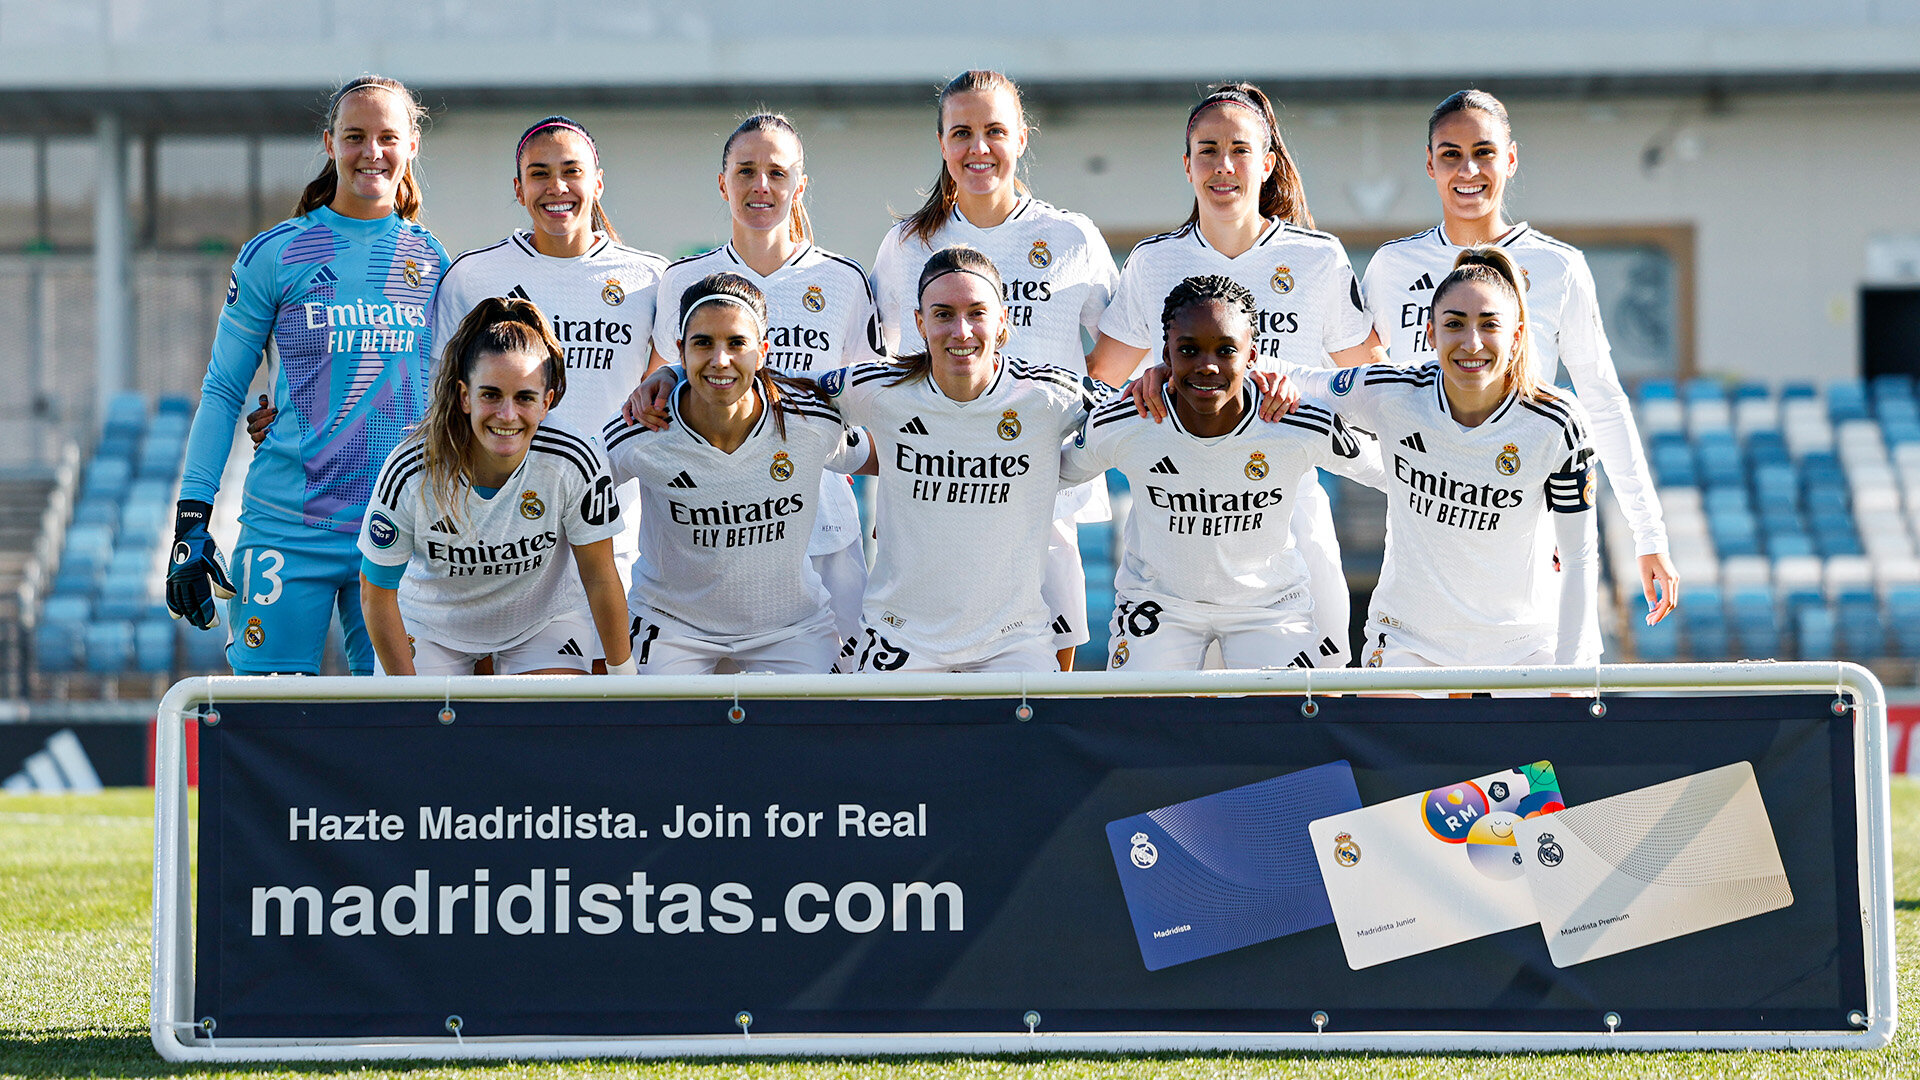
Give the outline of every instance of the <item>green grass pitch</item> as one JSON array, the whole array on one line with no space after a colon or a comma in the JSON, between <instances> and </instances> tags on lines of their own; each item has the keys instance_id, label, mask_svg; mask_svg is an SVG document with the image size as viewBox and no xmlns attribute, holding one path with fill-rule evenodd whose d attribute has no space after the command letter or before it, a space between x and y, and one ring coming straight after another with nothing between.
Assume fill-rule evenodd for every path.
<instances>
[{"instance_id":1,"label":"green grass pitch","mask_svg":"<svg viewBox=\"0 0 1920 1080\"><path fill-rule=\"evenodd\" d=\"M1617 1053L1490 1055L1275 1054L1049 1055L851 1059L530 1062L415 1065L178 1066L161 1061L147 1038L152 794L135 788L86 797L0 796L0 1077L125 1077L209 1073L241 1078L277 1076L428 1077L769 1077L1208 1078L1212 1077L1431 1078L1438 1080L1546 1080L1629 1077L1741 1077L1764 1078L1920 1077L1920 781L1896 778L1893 789L1897 962L1902 1019L1893 1047L1879 1052Z\"/></svg>"}]
</instances>

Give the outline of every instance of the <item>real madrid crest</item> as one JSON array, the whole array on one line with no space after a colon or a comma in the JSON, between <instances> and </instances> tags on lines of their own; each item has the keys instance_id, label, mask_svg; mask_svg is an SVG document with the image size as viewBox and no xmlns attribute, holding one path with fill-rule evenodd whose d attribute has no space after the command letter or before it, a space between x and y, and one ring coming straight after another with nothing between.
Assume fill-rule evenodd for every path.
<instances>
[{"instance_id":1,"label":"real madrid crest","mask_svg":"<svg viewBox=\"0 0 1920 1080\"><path fill-rule=\"evenodd\" d=\"M601 296L604 302L610 306L617 306L624 302L626 295L619 279L610 277L606 281L601 292Z\"/></svg>"},{"instance_id":2,"label":"real madrid crest","mask_svg":"<svg viewBox=\"0 0 1920 1080\"><path fill-rule=\"evenodd\" d=\"M1143 832L1135 832L1131 838L1130 860L1136 866L1143 869L1152 867L1157 861L1157 849L1150 841L1148 835Z\"/></svg>"},{"instance_id":3,"label":"real madrid crest","mask_svg":"<svg viewBox=\"0 0 1920 1080\"><path fill-rule=\"evenodd\" d=\"M1496 468L1503 476L1514 476L1520 469L1520 461L1517 445L1509 442L1504 447L1496 459Z\"/></svg>"},{"instance_id":4,"label":"real madrid crest","mask_svg":"<svg viewBox=\"0 0 1920 1080\"><path fill-rule=\"evenodd\" d=\"M403 276L409 287L418 288L422 285L422 276L417 262L411 258L404 260L403 269Z\"/></svg>"},{"instance_id":5,"label":"real madrid crest","mask_svg":"<svg viewBox=\"0 0 1920 1080\"><path fill-rule=\"evenodd\" d=\"M535 490L527 490L522 493L519 511L524 518L535 521L544 515L545 507Z\"/></svg>"},{"instance_id":6,"label":"real madrid crest","mask_svg":"<svg viewBox=\"0 0 1920 1080\"><path fill-rule=\"evenodd\" d=\"M1255 451L1250 454L1250 458L1244 468L1244 472L1248 479L1256 481L1262 480L1268 475L1269 467L1262 452Z\"/></svg>"},{"instance_id":7,"label":"real madrid crest","mask_svg":"<svg viewBox=\"0 0 1920 1080\"><path fill-rule=\"evenodd\" d=\"M1116 645L1112 655L1111 668L1116 669L1123 667L1129 658L1129 652L1125 641L1121 640Z\"/></svg>"},{"instance_id":8,"label":"real madrid crest","mask_svg":"<svg viewBox=\"0 0 1920 1080\"><path fill-rule=\"evenodd\" d=\"M1371 654L1366 663L1367 668L1379 668L1383 666L1383 650L1376 648Z\"/></svg>"},{"instance_id":9,"label":"real madrid crest","mask_svg":"<svg viewBox=\"0 0 1920 1080\"><path fill-rule=\"evenodd\" d=\"M822 311L826 305L824 293L818 285L812 285L807 288L802 298L803 306L810 312L818 313Z\"/></svg>"},{"instance_id":10,"label":"real madrid crest","mask_svg":"<svg viewBox=\"0 0 1920 1080\"><path fill-rule=\"evenodd\" d=\"M1044 240L1035 240L1026 258L1032 267L1039 269L1045 269L1051 265L1052 256L1047 244Z\"/></svg>"},{"instance_id":11,"label":"real madrid crest","mask_svg":"<svg viewBox=\"0 0 1920 1080\"><path fill-rule=\"evenodd\" d=\"M776 481L784 482L789 480L793 474L794 467L787 453L783 451L774 453L770 469L770 475Z\"/></svg>"},{"instance_id":12,"label":"real madrid crest","mask_svg":"<svg viewBox=\"0 0 1920 1080\"><path fill-rule=\"evenodd\" d=\"M1557 866L1564 859L1564 850L1554 839L1552 833L1541 833L1538 838L1538 849L1537 853L1538 861L1544 866Z\"/></svg>"},{"instance_id":13,"label":"real madrid crest","mask_svg":"<svg viewBox=\"0 0 1920 1080\"><path fill-rule=\"evenodd\" d=\"M1289 267L1285 265L1279 265L1270 280L1270 285L1275 292L1283 295L1291 292L1294 287L1294 282Z\"/></svg>"},{"instance_id":14,"label":"real madrid crest","mask_svg":"<svg viewBox=\"0 0 1920 1080\"><path fill-rule=\"evenodd\" d=\"M1017 439L1021 435L1022 427L1015 410L1008 409L1003 413L1002 418L997 427L998 434L1004 440L1011 441Z\"/></svg>"},{"instance_id":15,"label":"real madrid crest","mask_svg":"<svg viewBox=\"0 0 1920 1080\"><path fill-rule=\"evenodd\" d=\"M1344 867L1352 867L1360 861L1361 855L1361 848L1352 838L1350 834L1344 832L1336 835L1334 839L1334 856L1337 863Z\"/></svg>"},{"instance_id":16,"label":"real madrid crest","mask_svg":"<svg viewBox=\"0 0 1920 1080\"><path fill-rule=\"evenodd\" d=\"M260 618L253 617L248 619L243 634L244 643L250 648L259 648L264 642L264 632Z\"/></svg>"},{"instance_id":17,"label":"real madrid crest","mask_svg":"<svg viewBox=\"0 0 1920 1080\"><path fill-rule=\"evenodd\" d=\"M1595 475L1589 470L1582 494L1583 505L1590 507L1595 505Z\"/></svg>"},{"instance_id":18,"label":"real madrid crest","mask_svg":"<svg viewBox=\"0 0 1920 1080\"><path fill-rule=\"evenodd\" d=\"M407 634L407 640L409 651L410 657L417 657L417 645L415 635Z\"/></svg>"}]
</instances>

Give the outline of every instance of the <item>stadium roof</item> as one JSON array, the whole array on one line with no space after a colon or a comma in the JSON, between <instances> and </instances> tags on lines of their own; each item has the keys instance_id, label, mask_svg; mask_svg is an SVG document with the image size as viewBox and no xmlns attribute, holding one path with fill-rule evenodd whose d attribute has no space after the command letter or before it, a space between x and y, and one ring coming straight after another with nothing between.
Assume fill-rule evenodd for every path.
<instances>
[{"instance_id":1,"label":"stadium roof","mask_svg":"<svg viewBox=\"0 0 1920 1080\"><path fill-rule=\"evenodd\" d=\"M1920 88L1920 6L1871 0L1720 0L1698 3L1634 0L1592 5L1490 0L1465 15L1429 2L1240 5L1225 27L1182 6L1126 0L982 0L964 5L842 0L814 4L737 0L723 7L594 0L538 8L505 0L320 0L294 5L280 0L0 0L0 129L79 130L104 108L120 112L133 128L311 130L318 91L367 70L405 78L434 106L731 104L762 99L788 104L861 105L927 101L930 89L964 66L989 66L1014 74L1035 104L1185 99L1197 84L1225 77L1253 78L1284 99L1428 98L1469 83L1508 92L1571 96Z\"/></svg>"}]
</instances>

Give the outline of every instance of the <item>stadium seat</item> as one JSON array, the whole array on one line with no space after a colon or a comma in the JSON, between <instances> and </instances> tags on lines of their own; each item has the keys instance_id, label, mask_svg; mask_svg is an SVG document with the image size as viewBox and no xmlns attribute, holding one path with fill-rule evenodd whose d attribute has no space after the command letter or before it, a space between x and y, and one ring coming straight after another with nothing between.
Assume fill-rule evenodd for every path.
<instances>
[{"instance_id":1,"label":"stadium seat","mask_svg":"<svg viewBox=\"0 0 1920 1080\"><path fill-rule=\"evenodd\" d=\"M1886 604L1891 641L1896 655L1907 658L1920 658L1920 585L1902 585L1888 591Z\"/></svg>"},{"instance_id":2,"label":"stadium seat","mask_svg":"<svg viewBox=\"0 0 1920 1080\"><path fill-rule=\"evenodd\" d=\"M1669 662L1678 658L1680 631L1677 619L1670 616L1654 626L1648 626L1640 619L1629 620L1632 627L1637 660L1644 662Z\"/></svg>"},{"instance_id":3,"label":"stadium seat","mask_svg":"<svg viewBox=\"0 0 1920 1080\"><path fill-rule=\"evenodd\" d=\"M1690 658L1701 661L1721 660L1731 657L1731 642L1720 590L1713 586L1693 586L1687 590L1685 601L1676 612L1680 617L1685 649Z\"/></svg>"},{"instance_id":4,"label":"stadium seat","mask_svg":"<svg viewBox=\"0 0 1920 1080\"><path fill-rule=\"evenodd\" d=\"M1850 590L1839 594L1836 605L1836 619L1839 653L1843 657L1865 662L1883 656L1886 651L1886 635L1875 594L1870 591Z\"/></svg>"},{"instance_id":5,"label":"stadium seat","mask_svg":"<svg viewBox=\"0 0 1920 1080\"><path fill-rule=\"evenodd\" d=\"M67 672L79 670L84 661L84 624L77 621L43 619L34 631L35 664L41 670L47 672Z\"/></svg>"},{"instance_id":6,"label":"stadium seat","mask_svg":"<svg viewBox=\"0 0 1920 1080\"><path fill-rule=\"evenodd\" d=\"M88 671L98 674L119 674L130 666L132 658L133 636L131 624L123 620L107 620L93 623L85 628L85 666Z\"/></svg>"},{"instance_id":7,"label":"stadium seat","mask_svg":"<svg viewBox=\"0 0 1920 1080\"><path fill-rule=\"evenodd\" d=\"M135 625L134 638L135 666L138 671L147 674L165 675L173 671L176 631L174 621L162 616L144 618Z\"/></svg>"},{"instance_id":8,"label":"stadium seat","mask_svg":"<svg viewBox=\"0 0 1920 1080\"><path fill-rule=\"evenodd\" d=\"M1763 586L1745 585L1731 589L1728 599L1728 618L1734 632L1736 653L1744 658L1757 659L1775 658L1781 654L1778 614L1771 591ZM1682 609L1692 604L1694 598L1690 596ZM1920 602L1920 592L1916 592L1916 600Z\"/></svg>"},{"instance_id":9,"label":"stadium seat","mask_svg":"<svg viewBox=\"0 0 1920 1080\"><path fill-rule=\"evenodd\" d=\"M1828 385L1826 389L1828 417L1836 426L1848 420L1866 419L1869 415L1864 385L1858 382L1836 382Z\"/></svg>"},{"instance_id":10,"label":"stadium seat","mask_svg":"<svg viewBox=\"0 0 1920 1080\"><path fill-rule=\"evenodd\" d=\"M1834 612L1823 604L1806 604L1797 609L1794 620L1799 659L1824 660L1835 658L1837 653Z\"/></svg>"}]
</instances>

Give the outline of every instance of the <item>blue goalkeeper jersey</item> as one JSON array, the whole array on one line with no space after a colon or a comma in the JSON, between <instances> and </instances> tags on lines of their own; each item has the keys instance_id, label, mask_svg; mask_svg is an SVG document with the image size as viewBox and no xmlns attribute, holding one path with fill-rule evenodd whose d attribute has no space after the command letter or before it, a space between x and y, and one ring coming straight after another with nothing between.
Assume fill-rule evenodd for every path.
<instances>
[{"instance_id":1,"label":"blue goalkeeper jersey","mask_svg":"<svg viewBox=\"0 0 1920 1080\"><path fill-rule=\"evenodd\" d=\"M370 221L348 218L323 207L262 232L243 248L235 264L188 443L181 498L211 502L217 490L248 388L264 354L270 364L273 406L280 411L253 459L246 478L242 521L251 528L309 527L356 535L375 480L388 454L421 419L429 396L435 333L429 317L432 295L449 260L444 249L425 227L395 215Z\"/></svg>"}]
</instances>

